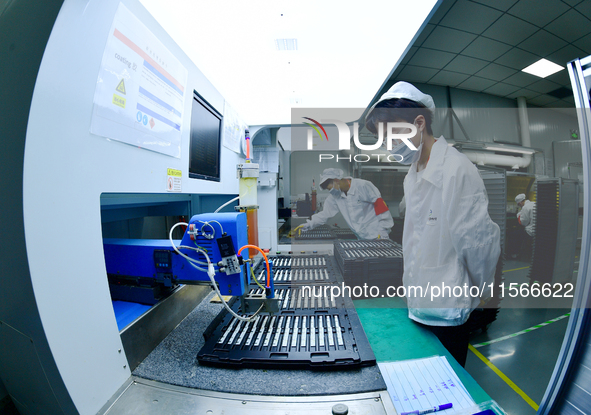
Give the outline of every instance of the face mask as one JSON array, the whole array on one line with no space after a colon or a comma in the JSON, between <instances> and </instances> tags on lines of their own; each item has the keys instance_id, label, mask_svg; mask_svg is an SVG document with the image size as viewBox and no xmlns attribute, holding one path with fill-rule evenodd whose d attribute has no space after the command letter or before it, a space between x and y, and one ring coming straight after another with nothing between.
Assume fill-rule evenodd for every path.
<instances>
[{"instance_id":1,"label":"face mask","mask_svg":"<svg viewBox=\"0 0 591 415\"><path fill-rule=\"evenodd\" d=\"M395 159L401 158L400 159L399 163L405 165L409 165L419 160L422 148L423 140L423 135L421 130L421 136L420 143L417 150L412 150L403 142L392 148L391 154L400 156Z\"/></svg>"},{"instance_id":2,"label":"face mask","mask_svg":"<svg viewBox=\"0 0 591 415\"><path fill-rule=\"evenodd\" d=\"M330 194L331 194L336 197L340 197L341 192L340 188L337 187L336 188L334 184L333 185L332 189L330 189Z\"/></svg>"}]
</instances>

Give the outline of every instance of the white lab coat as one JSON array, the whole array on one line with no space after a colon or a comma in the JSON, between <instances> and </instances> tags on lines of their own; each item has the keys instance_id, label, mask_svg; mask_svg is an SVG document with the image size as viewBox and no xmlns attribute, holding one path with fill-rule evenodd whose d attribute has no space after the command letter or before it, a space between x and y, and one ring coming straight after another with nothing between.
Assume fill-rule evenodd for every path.
<instances>
[{"instance_id":1,"label":"white lab coat","mask_svg":"<svg viewBox=\"0 0 591 415\"><path fill-rule=\"evenodd\" d=\"M406 210L406 203L404 195L403 197L399 203L399 217L404 218Z\"/></svg>"},{"instance_id":2,"label":"white lab coat","mask_svg":"<svg viewBox=\"0 0 591 415\"><path fill-rule=\"evenodd\" d=\"M349 227L362 239L367 239L388 238L389 233L394 223L391 215L389 211L376 215L374 208L374 203L381 195L378 189L371 182L361 179L351 179L351 185L347 195L343 192L337 197L331 194L327 197L322 211L313 215L308 222L309 226L312 228L325 224L329 219L333 217L340 211L345 219Z\"/></svg>"},{"instance_id":3,"label":"white lab coat","mask_svg":"<svg viewBox=\"0 0 591 415\"><path fill-rule=\"evenodd\" d=\"M500 229L490 218L487 211L488 199L483 182L476 168L467 157L448 145L444 138L440 137L433 145L428 164L424 170L417 173L415 162L411 167L404 181L404 190L407 205L403 238L404 268L403 283L406 288L419 286L427 293L425 297L407 296L410 318L423 324L435 326L456 326L466 322L472 310L480 304L481 297L461 296L456 298L451 291L431 300L433 286L454 288L489 285L493 281L500 250ZM490 289L484 288L482 299L490 298Z\"/></svg>"},{"instance_id":4,"label":"white lab coat","mask_svg":"<svg viewBox=\"0 0 591 415\"><path fill-rule=\"evenodd\" d=\"M523 207L517 215L520 224L525 227L526 232L529 236L534 237L535 232L534 227L534 214L536 206L535 202L533 202L526 200Z\"/></svg>"}]
</instances>

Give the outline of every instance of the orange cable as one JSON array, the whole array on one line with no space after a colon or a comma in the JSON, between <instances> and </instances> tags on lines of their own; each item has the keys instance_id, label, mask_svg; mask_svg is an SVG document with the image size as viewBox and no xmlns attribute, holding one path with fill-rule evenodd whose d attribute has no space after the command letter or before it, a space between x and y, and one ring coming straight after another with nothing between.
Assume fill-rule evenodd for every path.
<instances>
[{"instance_id":1,"label":"orange cable","mask_svg":"<svg viewBox=\"0 0 591 415\"><path fill-rule=\"evenodd\" d=\"M254 245L245 245L238 250L238 254L240 254L243 249L246 248L250 248L258 250L263 256L266 262L267 276L267 282L266 287L270 289L270 268L268 259L266 255L262 249Z\"/></svg>"}]
</instances>

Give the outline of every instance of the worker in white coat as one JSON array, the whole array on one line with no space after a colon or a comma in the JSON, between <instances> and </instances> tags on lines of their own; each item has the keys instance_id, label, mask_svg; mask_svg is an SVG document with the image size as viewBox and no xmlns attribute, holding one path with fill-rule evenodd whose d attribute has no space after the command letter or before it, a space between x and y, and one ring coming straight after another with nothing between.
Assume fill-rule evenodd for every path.
<instances>
[{"instance_id":1,"label":"worker in white coat","mask_svg":"<svg viewBox=\"0 0 591 415\"><path fill-rule=\"evenodd\" d=\"M366 117L366 127L375 134L381 129L386 129L388 122L405 122L416 126L416 133L410 128L391 130L396 134L414 134L410 139L413 148L399 140L390 152L400 155L401 163L411 165L403 183L406 205L403 239L404 269L403 278L410 318L434 333L457 361L463 366L467 356L469 329L466 323L472 311L490 298L497 262L500 255L500 229L490 218L488 212L488 199L483 182L476 168L467 157L448 145L443 135L435 139L431 127L434 105L432 98L406 82L398 82L378 100ZM421 296L421 291L428 294Z\"/></svg>"},{"instance_id":2,"label":"worker in white coat","mask_svg":"<svg viewBox=\"0 0 591 415\"><path fill-rule=\"evenodd\" d=\"M303 231L307 231L324 224L339 212L341 212L349 227L362 239L389 239L389 233L394 223L388 208L376 186L367 180L344 177L342 169L330 168L324 170L321 176L320 183L321 188L330 192L324 204L323 210L313 215L307 222L299 227Z\"/></svg>"},{"instance_id":3,"label":"worker in white coat","mask_svg":"<svg viewBox=\"0 0 591 415\"><path fill-rule=\"evenodd\" d=\"M536 204L526 199L525 194L520 194L515 197L516 203L520 209L517 215L518 222L525 227L525 230L530 237L534 237L535 233L534 219L534 215Z\"/></svg>"}]
</instances>

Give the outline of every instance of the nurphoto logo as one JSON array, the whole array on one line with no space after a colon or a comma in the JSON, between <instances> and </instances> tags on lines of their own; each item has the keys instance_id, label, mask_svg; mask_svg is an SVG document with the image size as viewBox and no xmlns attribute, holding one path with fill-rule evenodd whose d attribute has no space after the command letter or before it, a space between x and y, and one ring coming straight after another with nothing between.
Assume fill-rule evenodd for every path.
<instances>
[{"instance_id":1,"label":"nurphoto logo","mask_svg":"<svg viewBox=\"0 0 591 415\"><path fill-rule=\"evenodd\" d=\"M410 150L418 150L410 139L415 136L417 132L417 128L414 124L405 122L390 122L386 123L386 135L384 138L384 123L378 123L378 136L375 144L364 144L359 141L359 125L355 121L352 126L352 134L349 126L344 122L332 119L322 120L322 123L308 117L303 117L313 123L303 122L310 127L307 131L307 150L313 150L314 131L316 131L321 140L330 141L324 125L327 124L334 124L337 128L339 134L338 141L339 150L351 150L351 142L350 138L352 135L354 144L359 150L366 151L374 151L384 146L384 140L388 151L392 150L394 140L401 140ZM335 159L335 156L337 161L344 160L359 162L369 162L374 155L378 162L401 162L404 158L398 154L391 154L386 156L382 153L374 154L369 154L363 153L346 156L342 156L338 154L319 154L319 161Z\"/></svg>"}]
</instances>

